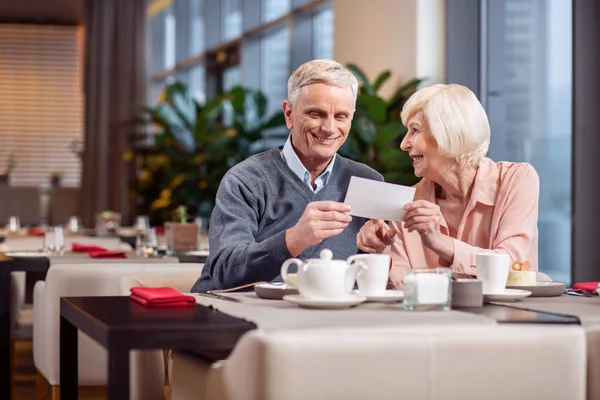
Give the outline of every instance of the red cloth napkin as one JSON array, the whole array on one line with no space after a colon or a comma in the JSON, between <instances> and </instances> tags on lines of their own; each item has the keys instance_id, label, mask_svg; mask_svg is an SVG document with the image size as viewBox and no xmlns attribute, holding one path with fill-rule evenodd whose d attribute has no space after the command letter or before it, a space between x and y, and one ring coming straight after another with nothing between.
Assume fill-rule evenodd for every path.
<instances>
[{"instance_id":1,"label":"red cloth napkin","mask_svg":"<svg viewBox=\"0 0 600 400\"><path fill-rule=\"evenodd\" d=\"M195 305L196 303L194 296L184 295L175 289L170 287L132 287L130 298L135 301L147 307L164 307L187 306Z\"/></svg>"},{"instance_id":2,"label":"red cloth napkin","mask_svg":"<svg viewBox=\"0 0 600 400\"><path fill-rule=\"evenodd\" d=\"M573 289L581 289L591 293L594 293L598 287L599 282L579 282L581 283L576 283L573 287Z\"/></svg>"},{"instance_id":3,"label":"red cloth napkin","mask_svg":"<svg viewBox=\"0 0 600 400\"><path fill-rule=\"evenodd\" d=\"M113 251L109 251L106 250L102 251L91 251L88 253L90 257L95 258L126 258L126 254L125 252Z\"/></svg>"},{"instance_id":4,"label":"red cloth napkin","mask_svg":"<svg viewBox=\"0 0 600 400\"><path fill-rule=\"evenodd\" d=\"M38 228L29 228L27 232L28 235L31 236L39 236L41 237L45 235L45 233L44 229Z\"/></svg>"},{"instance_id":5,"label":"red cloth napkin","mask_svg":"<svg viewBox=\"0 0 600 400\"><path fill-rule=\"evenodd\" d=\"M83 252L87 253L94 252L107 252L108 250L102 247L93 245L89 245L77 243L72 243L72 251L75 252Z\"/></svg>"}]
</instances>

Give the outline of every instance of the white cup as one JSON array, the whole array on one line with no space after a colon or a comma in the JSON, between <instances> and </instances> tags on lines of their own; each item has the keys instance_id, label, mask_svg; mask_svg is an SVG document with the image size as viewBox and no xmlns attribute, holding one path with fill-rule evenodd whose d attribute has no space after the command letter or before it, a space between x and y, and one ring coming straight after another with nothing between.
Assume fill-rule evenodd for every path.
<instances>
[{"instance_id":1,"label":"white cup","mask_svg":"<svg viewBox=\"0 0 600 400\"><path fill-rule=\"evenodd\" d=\"M385 294L386 289L389 276L390 265L391 259L390 255L384 254L358 254L349 257L346 262L350 265L357 263L362 263L365 268L358 271L357 278L357 282L360 296L381 296Z\"/></svg>"},{"instance_id":2,"label":"white cup","mask_svg":"<svg viewBox=\"0 0 600 400\"><path fill-rule=\"evenodd\" d=\"M482 281L482 286L483 294L501 294L505 292L506 285L508 278L511 263L511 259L508 254L488 253L478 253L476 256L476 261L477 279Z\"/></svg>"}]
</instances>

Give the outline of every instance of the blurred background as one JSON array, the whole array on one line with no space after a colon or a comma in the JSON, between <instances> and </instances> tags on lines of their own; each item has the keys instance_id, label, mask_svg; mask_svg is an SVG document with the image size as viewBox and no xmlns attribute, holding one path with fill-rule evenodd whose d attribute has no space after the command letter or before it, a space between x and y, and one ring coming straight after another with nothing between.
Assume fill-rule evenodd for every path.
<instances>
[{"instance_id":1,"label":"blurred background","mask_svg":"<svg viewBox=\"0 0 600 400\"><path fill-rule=\"evenodd\" d=\"M406 98L419 87L439 82L460 83L474 91L488 112L493 134L489 156L495 160L526 161L534 165L541 179L539 224L540 238L540 269L560 281L600 278L593 264L597 217L592 193L597 175L594 132L598 59L593 16L599 13L597 2L582 0L69 0L0 0L0 209L0 225L18 211L24 224L57 224L70 215L81 215L85 224L90 224L97 213L108 210L120 212L124 222L132 222L137 215L149 215L154 225L166 221L177 206L185 205L192 215L208 218L221 177L229 167L260 150L283 144L287 134L280 111L289 74L302 63L317 58L334 59L351 68L361 83L357 112L349 140L341 153L379 168L389 182L415 184L410 163L397 146L405 131L397 114ZM585 114L578 116L575 106L577 94Z\"/></svg>"}]
</instances>

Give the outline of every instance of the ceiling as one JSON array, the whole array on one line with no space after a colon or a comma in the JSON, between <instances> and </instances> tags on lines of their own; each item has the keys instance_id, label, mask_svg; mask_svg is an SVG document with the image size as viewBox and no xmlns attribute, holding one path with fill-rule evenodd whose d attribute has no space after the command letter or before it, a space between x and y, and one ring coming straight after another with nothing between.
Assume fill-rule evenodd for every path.
<instances>
[{"instance_id":1,"label":"ceiling","mask_svg":"<svg viewBox=\"0 0 600 400\"><path fill-rule=\"evenodd\" d=\"M5 23L30 23L53 24L65 25L66 24L83 24L84 0L0 0L0 22Z\"/></svg>"}]
</instances>

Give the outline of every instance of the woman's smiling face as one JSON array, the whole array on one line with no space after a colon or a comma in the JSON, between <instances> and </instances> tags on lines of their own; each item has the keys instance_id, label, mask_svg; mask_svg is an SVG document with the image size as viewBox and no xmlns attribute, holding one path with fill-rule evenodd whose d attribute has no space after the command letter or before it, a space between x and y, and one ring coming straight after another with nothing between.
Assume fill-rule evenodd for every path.
<instances>
[{"instance_id":1,"label":"woman's smiling face","mask_svg":"<svg viewBox=\"0 0 600 400\"><path fill-rule=\"evenodd\" d=\"M407 125L408 131L402 141L400 148L408 152L413 161L414 174L418 177L423 177L427 174L433 171L439 173L440 169L443 165L443 157L440 156L437 142L430 132L422 112L418 112L408 120Z\"/></svg>"},{"instance_id":2,"label":"woman's smiling face","mask_svg":"<svg viewBox=\"0 0 600 400\"><path fill-rule=\"evenodd\" d=\"M350 87L341 87L320 83L314 83L301 88L297 96L296 103L292 106L288 101L284 102L284 112L287 126L291 133L292 144L298 156L308 170L311 165L318 165L329 162L348 137L355 106L355 97Z\"/></svg>"}]
</instances>

